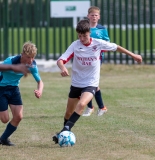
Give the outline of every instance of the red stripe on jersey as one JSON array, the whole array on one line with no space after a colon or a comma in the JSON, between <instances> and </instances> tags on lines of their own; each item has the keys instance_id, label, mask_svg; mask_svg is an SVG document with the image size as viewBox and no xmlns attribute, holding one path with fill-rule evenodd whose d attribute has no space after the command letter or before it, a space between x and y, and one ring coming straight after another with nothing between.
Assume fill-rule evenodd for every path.
<instances>
[{"instance_id":1,"label":"red stripe on jersey","mask_svg":"<svg viewBox=\"0 0 155 160\"><path fill-rule=\"evenodd\" d=\"M70 60L70 59L74 57L74 51L67 59L67 60L60 59L57 61L62 60L64 65L65 64Z\"/></svg>"},{"instance_id":2,"label":"red stripe on jersey","mask_svg":"<svg viewBox=\"0 0 155 160\"><path fill-rule=\"evenodd\" d=\"M101 54L103 52L107 52L107 50L101 50Z\"/></svg>"}]
</instances>

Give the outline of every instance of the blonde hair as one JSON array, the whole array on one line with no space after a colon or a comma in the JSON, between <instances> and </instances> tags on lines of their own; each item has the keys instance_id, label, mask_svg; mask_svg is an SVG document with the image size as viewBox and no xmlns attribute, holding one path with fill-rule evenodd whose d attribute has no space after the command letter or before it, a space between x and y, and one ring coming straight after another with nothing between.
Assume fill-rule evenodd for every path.
<instances>
[{"instance_id":1,"label":"blonde hair","mask_svg":"<svg viewBox=\"0 0 155 160\"><path fill-rule=\"evenodd\" d=\"M26 54L31 57L34 58L36 56L37 52L37 50L36 45L29 41L27 42L25 42L23 46L22 53L22 54Z\"/></svg>"},{"instance_id":2,"label":"blonde hair","mask_svg":"<svg viewBox=\"0 0 155 160\"><path fill-rule=\"evenodd\" d=\"M94 12L94 11L99 13L100 15L100 8L99 8L95 6L91 6L88 10L88 14L92 13L90 12Z\"/></svg>"}]
</instances>

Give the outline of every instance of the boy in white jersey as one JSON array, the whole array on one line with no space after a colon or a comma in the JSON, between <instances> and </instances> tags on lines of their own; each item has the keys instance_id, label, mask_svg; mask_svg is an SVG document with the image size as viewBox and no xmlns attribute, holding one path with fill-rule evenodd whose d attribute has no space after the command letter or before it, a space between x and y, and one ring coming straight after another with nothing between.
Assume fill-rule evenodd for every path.
<instances>
[{"instance_id":1,"label":"boy in white jersey","mask_svg":"<svg viewBox=\"0 0 155 160\"><path fill-rule=\"evenodd\" d=\"M67 69L64 64L70 60L72 57L73 59L72 69L71 80L71 85L68 99L66 111L65 116L65 121L63 129L60 131L70 131L71 129L82 114L85 107L88 104L95 94L96 91L99 84L100 74L100 56L101 52L106 51L117 51L121 53L125 53L125 54L130 56L136 61L139 63L143 62L142 61L142 57L131 52L122 47L117 45L114 43L110 43L100 39L95 39L90 37L90 25L88 20L81 20L77 25L76 30L79 39L73 42L68 48L64 54L63 53L59 59L58 58L57 64L61 71L61 75L64 77L69 75L69 73ZM58 137L59 133L57 133L57 134L53 136L53 141L58 144Z\"/></svg>"},{"instance_id":2,"label":"boy in white jersey","mask_svg":"<svg viewBox=\"0 0 155 160\"><path fill-rule=\"evenodd\" d=\"M90 27L90 37L96 38L98 39L102 39L106 41L110 41L110 39L108 35L107 29L103 26L99 24L98 23L98 22L100 18L100 10L99 8L95 6L91 6L88 10L88 14L87 17L89 19ZM99 87L98 87L94 97L95 97L95 99L98 105L98 108L97 115L100 116L107 112L107 109L103 102L101 92ZM83 114L83 116L90 116L94 111L94 106L92 104L92 99L88 104L86 109ZM102 52L101 57L101 63L103 62L104 56L104 52Z\"/></svg>"}]
</instances>

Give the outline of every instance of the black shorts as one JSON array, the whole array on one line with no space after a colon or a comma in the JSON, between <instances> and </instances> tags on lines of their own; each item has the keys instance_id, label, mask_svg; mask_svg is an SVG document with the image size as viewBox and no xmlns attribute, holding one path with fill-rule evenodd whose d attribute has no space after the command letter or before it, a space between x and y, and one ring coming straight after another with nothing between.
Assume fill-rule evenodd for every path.
<instances>
[{"instance_id":1,"label":"black shorts","mask_svg":"<svg viewBox=\"0 0 155 160\"><path fill-rule=\"evenodd\" d=\"M22 105L22 101L21 96L19 89L19 87L17 86L0 86L0 112L2 111L6 111L8 108L8 104L17 105Z\"/></svg>"},{"instance_id":2,"label":"black shorts","mask_svg":"<svg viewBox=\"0 0 155 160\"><path fill-rule=\"evenodd\" d=\"M94 95L95 95L97 88L97 87L90 86L82 88L79 88L77 87L72 86L70 87L69 98L79 98L80 97L82 93L87 92L89 92L93 94Z\"/></svg>"}]
</instances>

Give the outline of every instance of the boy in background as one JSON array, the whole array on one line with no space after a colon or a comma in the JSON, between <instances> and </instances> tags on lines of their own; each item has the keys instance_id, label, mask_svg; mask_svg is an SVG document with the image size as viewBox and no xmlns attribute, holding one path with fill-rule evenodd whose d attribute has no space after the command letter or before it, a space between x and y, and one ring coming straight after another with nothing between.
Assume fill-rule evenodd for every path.
<instances>
[{"instance_id":1,"label":"boy in background","mask_svg":"<svg viewBox=\"0 0 155 160\"><path fill-rule=\"evenodd\" d=\"M88 9L88 14L87 16L89 20L90 26L90 37L96 38L98 39L102 39L106 41L110 41L110 39L108 35L107 29L103 26L99 24L98 23L98 22L100 18L100 9L98 8L99 7L93 6ZM99 87L98 87L94 97L95 97L95 99L98 105L98 108L97 115L100 116L107 112L107 109L103 102L101 92ZM94 106L92 104L92 100L88 103L87 107L82 116L90 116L94 111ZM104 52L102 52L101 57L101 64L102 64L104 57Z\"/></svg>"}]
</instances>

